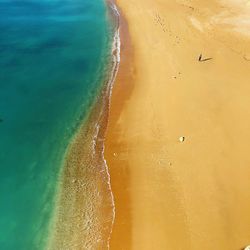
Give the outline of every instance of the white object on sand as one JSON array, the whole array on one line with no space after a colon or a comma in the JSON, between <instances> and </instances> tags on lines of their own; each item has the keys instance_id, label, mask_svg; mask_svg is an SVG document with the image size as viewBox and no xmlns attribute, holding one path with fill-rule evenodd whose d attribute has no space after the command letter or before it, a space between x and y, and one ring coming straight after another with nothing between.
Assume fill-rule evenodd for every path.
<instances>
[{"instance_id":1,"label":"white object on sand","mask_svg":"<svg viewBox=\"0 0 250 250\"><path fill-rule=\"evenodd\" d=\"M250 250L250 245L246 247L245 246L244 250Z\"/></svg>"},{"instance_id":2,"label":"white object on sand","mask_svg":"<svg viewBox=\"0 0 250 250\"><path fill-rule=\"evenodd\" d=\"M179 138L179 140L180 142L184 142L185 141L185 137L183 136ZM250 250L250 249L249 248L249 250Z\"/></svg>"}]
</instances>

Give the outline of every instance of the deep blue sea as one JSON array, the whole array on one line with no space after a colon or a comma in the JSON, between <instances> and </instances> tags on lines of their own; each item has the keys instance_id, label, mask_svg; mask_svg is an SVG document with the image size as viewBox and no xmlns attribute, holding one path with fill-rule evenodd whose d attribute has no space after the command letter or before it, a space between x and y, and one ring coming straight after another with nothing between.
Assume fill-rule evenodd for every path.
<instances>
[{"instance_id":1,"label":"deep blue sea","mask_svg":"<svg viewBox=\"0 0 250 250\"><path fill-rule=\"evenodd\" d=\"M29 250L44 249L47 239L50 220L52 216L59 175L68 144L79 124L86 116L90 107L100 88L101 84L100 78L103 73L104 66L109 57L111 35L106 3L102 0L0 0L0 249L7 250Z\"/></svg>"}]
</instances>

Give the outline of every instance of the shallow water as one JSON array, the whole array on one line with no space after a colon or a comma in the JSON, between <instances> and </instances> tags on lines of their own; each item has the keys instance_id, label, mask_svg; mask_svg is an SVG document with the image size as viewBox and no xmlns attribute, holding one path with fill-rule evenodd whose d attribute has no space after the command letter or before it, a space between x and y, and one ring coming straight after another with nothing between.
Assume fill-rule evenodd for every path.
<instances>
[{"instance_id":1,"label":"shallow water","mask_svg":"<svg viewBox=\"0 0 250 250\"><path fill-rule=\"evenodd\" d=\"M40 1L36 0L18 1L10 1L0 0L0 135L0 243L1 249L43 249L46 242L50 220L53 210L58 178L69 141L80 123L86 116L90 107L100 88L104 65L110 50L110 43L108 22L105 3L101 0L94 0L70 1L64 0Z\"/></svg>"}]
</instances>

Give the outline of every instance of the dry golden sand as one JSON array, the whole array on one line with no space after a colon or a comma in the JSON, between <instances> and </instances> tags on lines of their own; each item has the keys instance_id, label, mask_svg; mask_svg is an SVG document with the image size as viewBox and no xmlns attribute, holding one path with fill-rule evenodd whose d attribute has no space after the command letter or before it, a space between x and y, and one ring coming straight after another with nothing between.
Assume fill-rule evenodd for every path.
<instances>
[{"instance_id":1,"label":"dry golden sand","mask_svg":"<svg viewBox=\"0 0 250 250\"><path fill-rule=\"evenodd\" d=\"M250 73L250 29L249 25L250 13L247 1L216 1L198 0L194 1L154 0L116 0L128 24L131 44L126 32L127 26L123 24L122 60L119 74L114 87L109 123L107 132L105 156L109 166L116 207L116 217L110 244L111 249L128 250L166 249L173 250L183 249L198 250L239 250L250 243ZM211 61L198 62L198 57L202 53L202 58L213 57ZM179 141L181 136L185 137L184 143Z\"/></svg>"}]
</instances>

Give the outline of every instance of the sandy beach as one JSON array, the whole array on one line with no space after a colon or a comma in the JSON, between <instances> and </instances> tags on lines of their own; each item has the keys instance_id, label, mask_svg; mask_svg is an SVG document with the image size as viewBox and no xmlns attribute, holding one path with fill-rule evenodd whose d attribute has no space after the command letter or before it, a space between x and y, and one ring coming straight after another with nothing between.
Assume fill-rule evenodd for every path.
<instances>
[{"instance_id":1,"label":"sandy beach","mask_svg":"<svg viewBox=\"0 0 250 250\"><path fill-rule=\"evenodd\" d=\"M112 190L114 195L116 215L110 243L110 249L129 250L176 249L239 250L250 244L250 156L249 152L250 140L250 23L250 8L247 1L229 1L181 0L177 1L147 0L116 0L124 18L121 23L122 34L121 59L120 69L113 90L110 113L105 145L105 154L111 177Z\"/></svg>"}]
</instances>

